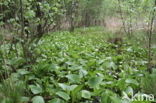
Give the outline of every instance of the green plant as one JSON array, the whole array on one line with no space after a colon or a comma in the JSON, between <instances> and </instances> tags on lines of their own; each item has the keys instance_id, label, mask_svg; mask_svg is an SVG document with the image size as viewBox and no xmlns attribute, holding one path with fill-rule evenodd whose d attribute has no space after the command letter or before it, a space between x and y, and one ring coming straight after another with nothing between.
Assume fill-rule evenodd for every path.
<instances>
[{"instance_id":1,"label":"green plant","mask_svg":"<svg viewBox=\"0 0 156 103\"><path fill-rule=\"evenodd\" d=\"M148 94L152 94L152 95L156 96L156 90L155 92L156 84L156 74L154 73L156 73L154 69L154 72L152 74L148 74L148 72L143 79L142 77L142 84L141 82L142 91Z\"/></svg>"},{"instance_id":2,"label":"green plant","mask_svg":"<svg viewBox=\"0 0 156 103\"><path fill-rule=\"evenodd\" d=\"M2 82L4 83L1 83L0 88L0 102L3 103L21 103L22 101L22 97L24 96L23 92L24 94L24 84L22 82L18 82L11 80L13 79L9 79Z\"/></svg>"},{"instance_id":3,"label":"green plant","mask_svg":"<svg viewBox=\"0 0 156 103\"><path fill-rule=\"evenodd\" d=\"M35 55L38 55L36 62L30 65L23 65L24 59L22 55L21 56L22 49L18 47L19 54L20 54L17 58L12 49L9 55L6 51L8 50L8 45L2 45L1 48L4 47L1 51L5 59L5 66L2 62L2 68L1 73L3 73L4 67L8 67L9 73L10 75L17 74L16 77L17 81L26 81L26 93L29 93L28 97L32 99L28 100L36 103L40 102L42 103L46 102L53 103L66 103L71 102L69 103L100 102L114 102L114 103L122 101L122 92L127 91L127 87L132 87L134 92L139 92L141 87L140 88L140 84L141 79L146 72L147 56L147 52L145 48L140 47L140 45L134 45L128 42L123 41L123 43L120 47L120 53L118 53L118 44L115 44L106 42L109 37L108 35L115 35L109 32L102 31L102 28L98 27L85 28L87 29L80 28L75 30L75 32L70 32L66 31L50 33L49 35L43 36L34 49ZM16 70L15 72L12 72L10 65L14 66ZM82 30L86 34L82 35ZM6 79L10 77L8 76Z\"/></svg>"}]
</instances>

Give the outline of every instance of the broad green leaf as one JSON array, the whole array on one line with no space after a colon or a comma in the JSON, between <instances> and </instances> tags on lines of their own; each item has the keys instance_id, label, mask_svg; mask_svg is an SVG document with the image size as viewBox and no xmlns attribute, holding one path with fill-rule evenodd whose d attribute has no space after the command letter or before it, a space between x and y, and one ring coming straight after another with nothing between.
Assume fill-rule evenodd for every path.
<instances>
[{"instance_id":1,"label":"broad green leaf","mask_svg":"<svg viewBox=\"0 0 156 103\"><path fill-rule=\"evenodd\" d=\"M31 73L30 72L24 69L19 69L18 72L19 74L24 75Z\"/></svg>"},{"instance_id":2,"label":"broad green leaf","mask_svg":"<svg viewBox=\"0 0 156 103\"><path fill-rule=\"evenodd\" d=\"M125 82L129 84L139 85L139 84L136 80L132 79L127 79Z\"/></svg>"},{"instance_id":3,"label":"broad green leaf","mask_svg":"<svg viewBox=\"0 0 156 103\"><path fill-rule=\"evenodd\" d=\"M79 72L79 74L81 78L87 75L88 73L86 70L82 69L80 69Z\"/></svg>"},{"instance_id":4,"label":"broad green leaf","mask_svg":"<svg viewBox=\"0 0 156 103\"><path fill-rule=\"evenodd\" d=\"M47 103L62 103L62 100L58 98L56 98L51 100Z\"/></svg>"},{"instance_id":5,"label":"broad green leaf","mask_svg":"<svg viewBox=\"0 0 156 103\"><path fill-rule=\"evenodd\" d=\"M55 94L67 101L70 99L69 95L67 93L60 91Z\"/></svg>"},{"instance_id":6,"label":"broad green leaf","mask_svg":"<svg viewBox=\"0 0 156 103\"><path fill-rule=\"evenodd\" d=\"M102 81L104 79L101 77L93 77L88 80L88 85L92 88L98 88L98 87Z\"/></svg>"},{"instance_id":7,"label":"broad green leaf","mask_svg":"<svg viewBox=\"0 0 156 103\"><path fill-rule=\"evenodd\" d=\"M32 98L32 103L45 103L45 102L42 96L36 96Z\"/></svg>"},{"instance_id":8,"label":"broad green leaf","mask_svg":"<svg viewBox=\"0 0 156 103\"><path fill-rule=\"evenodd\" d=\"M58 83L58 84L63 90L67 91L71 91L77 87L77 85L70 85L70 86L63 83Z\"/></svg>"},{"instance_id":9,"label":"broad green leaf","mask_svg":"<svg viewBox=\"0 0 156 103\"><path fill-rule=\"evenodd\" d=\"M39 85L35 86L36 85L31 85L29 86L33 94L37 94L42 93L42 89Z\"/></svg>"},{"instance_id":10,"label":"broad green leaf","mask_svg":"<svg viewBox=\"0 0 156 103\"><path fill-rule=\"evenodd\" d=\"M62 89L66 91L70 89L70 86L67 85L63 83L58 83L58 84Z\"/></svg>"},{"instance_id":11,"label":"broad green leaf","mask_svg":"<svg viewBox=\"0 0 156 103\"><path fill-rule=\"evenodd\" d=\"M108 68L116 69L116 64L112 61L110 62L108 61L104 63L105 67Z\"/></svg>"},{"instance_id":12,"label":"broad green leaf","mask_svg":"<svg viewBox=\"0 0 156 103\"><path fill-rule=\"evenodd\" d=\"M70 74L66 76L69 80L70 82L75 83L79 83L81 79L80 76L81 75L72 74Z\"/></svg>"},{"instance_id":13,"label":"broad green leaf","mask_svg":"<svg viewBox=\"0 0 156 103\"><path fill-rule=\"evenodd\" d=\"M90 92L86 90L82 90L81 92L81 96L84 98L89 99L91 98L91 92Z\"/></svg>"},{"instance_id":14,"label":"broad green leaf","mask_svg":"<svg viewBox=\"0 0 156 103\"><path fill-rule=\"evenodd\" d=\"M27 102L31 99L29 97L21 97L21 102Z\"/></svg>"}]
</instances>

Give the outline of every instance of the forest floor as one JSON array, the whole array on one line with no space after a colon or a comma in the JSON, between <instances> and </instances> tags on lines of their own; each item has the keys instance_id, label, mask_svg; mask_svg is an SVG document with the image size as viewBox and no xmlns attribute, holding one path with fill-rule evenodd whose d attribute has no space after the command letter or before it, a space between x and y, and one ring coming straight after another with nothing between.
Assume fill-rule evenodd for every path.
<instances>
[{"instance_id":1,"label":"forest floor","mask_svg":"<svg viewBox=\"0 0 156 103\"><path fill-rule=\"evenodd\" d=\"M14 85L8 86L9 91L13 91L12 94L18 94L24 96L25 100L33 101L33 103L97 103L125 103L122 97L126 95L131 97L131 93L140 93L138 92L154 94L156 93L153 89L155 85L155 84L149 86L153 86L153 88L149 88L148 82L152 82L147 80L143 81L147 72L147 49L142 47L140 43L133 40L129 40L124 36L120 35L120 36L107 31L100 27L91 27L89 28L84 28L76 29L75 32L71 33L67 31L63 31L52 33L50 33L42 38L39 42L34 52L38 56L35 64L31 65L26 65L22 68L18 68L19 66L18 65L22 63L24 58L20 57L14 57L14 55L6 55L10 56L7 61L8 61L9 65L13 65L17 67L17 72L11 74L10 78L12 78ZM117 37L123 39L119 42L109 41L110 37L112 39ZM20 83L22 82L26 83L21 88L14 83ZM6 81L3 85L0 86L0 92L4 90ZM23 88L26 94L22 94L19 90ZM151 103L149 102L130 102L133 103ZM2 92L1 96L2 95L8 95L7 92ZM4 53L9 48L2 48ZM12 86L15 86L14 89L12 90ZM26 69L27 67L32 69ZM9 95L11 98L13 97Z\"/></svg>"}]
</instances>

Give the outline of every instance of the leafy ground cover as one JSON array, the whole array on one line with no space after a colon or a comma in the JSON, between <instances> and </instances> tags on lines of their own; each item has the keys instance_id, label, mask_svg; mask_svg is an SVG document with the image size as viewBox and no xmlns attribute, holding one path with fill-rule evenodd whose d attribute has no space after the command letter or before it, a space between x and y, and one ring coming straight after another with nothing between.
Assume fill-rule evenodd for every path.
<instances>
[{"instance_id":1,"label":"leafy ground cover","mask_svg":"<svg viewBox=\"0 0 156 103\"><path fill-rule=\"evenodd\" d=\"M17 72L11 74L10 78L3 83L1 83L0 92L0 97L2 102L10 101L6 103L21 103L21 101L37 103L133 103L129 101L121 98L127 96L131 97L134 93L142 92L141 81L145 74L146 68L147 58L146 49L142 48L137 45L133 45L130 43L123 41L123 44L116 44L110 43L106 41L107 35L104 33L95 31L92 29L90 30L78 30L74 33L70 33L65 31L61 32L56 32L46 36L40 41L35 50L36 55L38 55L37 62L33 65L29 65L25 67L18 69ZM9 63L11 63L18 66L23 61L21 57L15 58L13 54ZM2 92L4 88L8 88L8 91L12 91L12 95L6 92ZM145 102L134 102L137 103L151 103L149 102ZM11 99L15 97L19 97L20 98ZM29 70L25 69L29 66ZM11 87L16 87L14 89Z\"/></svg>"}]
</instances>

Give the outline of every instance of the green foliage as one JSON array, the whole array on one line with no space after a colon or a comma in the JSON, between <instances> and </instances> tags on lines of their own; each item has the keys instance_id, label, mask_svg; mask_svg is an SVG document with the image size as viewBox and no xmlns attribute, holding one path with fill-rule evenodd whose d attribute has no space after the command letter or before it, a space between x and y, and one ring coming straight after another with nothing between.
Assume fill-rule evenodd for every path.
<instances>
[{"instance_id":1,"label":"green foliage","mask_svg":"<svg viewBox=\"0 0 156 103\"><path fill-rule=\"evenodd\" d=\"M155 97L156 95L156 90L155 92L156 84L156 74L154 73L156 73L154 69L154 72L151 74L146 74L144 78L142 80L141 86L144 93L153 94Z\"/></svg>"},{"instance_id":2,"label":"green foliage","mask_svg":"<svg viewBox=\"0 0 156 103\"><path fill-rule=\"evenodd\" d=\"M42 93L42 89L39 85L35 86L36 85L31 85L29 86L33 94L37 94Z\"/></svg>"},{"instance_id":3,"label":"green foliage","mask_svg":"<svg viewBox=\"0 0 156 103\"><path fill-rule=\"evenodd\" d=\"M67 101L70 99L69 95L67 93L59 91L60 92L58 92L55 94Z\"/></svg>"},{"instance_id":4,"label":"green foliage","mask_svg":"<svg viewBox=\"0 0 156 103\"><path fill-rule=\"evenodd\" d=\"M30 74L36 78L32 79L34 84L40 85L39 87L34 86L30 86L32 91L33 87L37 87L33 90L36 91L37 89L37 93L45 94L46 93L50 94L50 96L61 99L55 99L51 101L55 101L59 102L64 101L70 101L74 103L85 99L85 101L93 101L96 96L101 97L99 100L101 100L103 95L105 94L104 90L120 91L118 95L113 91L111 96L107 91L106 94L108 94L109 101L121 100L119 96L121 92L126 90L128 86L132 87L137 91L139 91L138 86L139 88L140 80L145 70L146 58L146 50L135 46L128 45L125 43L122 48L121 54L117 54L116 49L111 48L116 44L110 44L100 39L94 43L94 40L98 40L98 38L102 38L91 34L86 35L82 35L77 32L77 34L71 34L68 32L56 32L55 34L44 37L40 42L39 46L35 50L38 55L42 55L37 59L37 64L33 65L32 74ZM42 88L42 92L40 92L39 88ZM27 76L30 77L30 75Z\"/></svg>"},{"instance_id":5,"label":"green foliage","mask_svg":"<svg viewBox=\"0 0 156 103\"><path fill-rule=\"evenodd\" d=\"M1 82L0 89L0 102L3 103L21 103L22 101L22 96L24 96L24 86L23 82L16 81L11 79L7 79L9 80L5 80L2 84Z\"/></svg>"},{"instance_id":6,"label":"green foliage","mask_svg":"<svg viewBox=\"0 0 156 103\"><path fill-rule=\"evenodd\" d=\"M124 41L120 49L120 53L118 53L117 44L113 44L106 42L107 35L114 35L112 34L106 34L100 30L102 29L98 28L78 29L74 33L70 33L66 31L62 32L56 32L51 35L44 36L39 42L34 51L35 55L39 55L38 56L35 63L31 65L26 65L21 70L20 66L23 62L21 52L19 52L19 56L17 59L13 51L7 56L6 61L10 61L10 56L15 59L11 59L10 65L15 65L15 67L20 68L17 72L16 79L26 81L27 92L30 94L25 96L33 99L27 99L35 103L40 102L42 103L47 102L48 97L48 103L64 103L68 102L75 103L85 102L98 101L104 103L110 103L108 102L116 103L120 103L122 100L122 93L124 92L128 94L132 91L137 92L141 91L140 86L140 82L145 72L146 68L146 49L141 48L136 45L132 45ZM99 34L95 35L96 29L98 29ZM5 55L5 50L1 52ZM87 34L81 34L82 31ZM5 47L8 45L2 45ZM18 50L21 51L20 47ZM26 68L31 68L29 70ZM7 48L4 49L7 50Z\"/></svg>"},{"instance_id":7,"label":"green foliage","mask_svg":"<svg viewBox=\"0 0 156 103\"><path fill-rule=\"evenodd\" d=\"M144 101L137 101L133 102L130 100L125 100L121 97L127 96L131 98L132 94L141 92L156 95L156 79L155 71L151 74L146 73L147 57L147 49L140 46L139 41L144 42L148 38L145 35L148 30L149 33L150 26L146 24L150 24L152 16L154 17L155 9L154 0L0 0L0 29L2 28L0 35L0 102L5 103L20 103L24 102L41 103L89 103L93 102L104 103L147 103ZM59 31L47 34L50 30L60 30L60 29L64 23L66 29L70 24L70 31L74 31L74 28L78 26L89 26L102 25L106 26L106 29L99 27L80 28L71 33L67 31ZM120 29L119 33L116 30L111 33L107 30L107 21L110 17L114 18L118 23ZM108 38L114 38L122 34L122 25L126 34L130 34L128 38L123 35L121 35L123 40L119 43L109 42ZM116 25L116 21L110 21L110 26L114 29ZM134 35L135 40L133 44L132 33ZM141 27L144 23L146 27ZM145 28L143 31L139 29ZM26 84L22 84L21 80ZM150 29L152 33L154 30Z\"/></svg>"},{"instance_id":8,"label":"green foliage","mask_svg":"<svg viewBox=\"0 0 156 103\"><path fill-rule=\"evenodd\" d=\"M43 97L41 96L36 96L32 98L32 103L45 103Z\"/></svg>"},{"instance_id":9,"label":"green foliage","mask_svg":"<svg viewBox=\"0 0 156 103\"><path fill-rule=\"evenodd\" d=\"M110 103L108 102L117 103L121 103L121 101L119 97L117 97L117 95L111 91L107 90L102 94L101 102L102 100L102 103Z\"/></svg>"}]
</instances>

